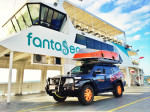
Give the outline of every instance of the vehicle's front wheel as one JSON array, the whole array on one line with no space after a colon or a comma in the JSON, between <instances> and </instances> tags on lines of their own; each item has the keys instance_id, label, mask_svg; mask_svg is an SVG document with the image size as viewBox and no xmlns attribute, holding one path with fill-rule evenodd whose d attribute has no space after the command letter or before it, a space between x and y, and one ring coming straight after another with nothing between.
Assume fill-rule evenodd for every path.
<instances>
[{"instance_id":1,"label":"vehicle's front wheel","mask_svg":"<svg viewBox=\"0 0 150 112\"><path fill-rule=\"evenodd\" d=\"M120 83L117 83L115 87L114 88L113 95L116 97L121 97L123 93L122 87Z\"/></svg>"},{"instance_id":2,"label":"vehicle's front wheel","mask_svg":"<svg viewBox=\"0 0 150 112\"><path fill-rule=\"evenodd\" d=\"M61 96L57 94L59 93L55 93L53 96L54 100L58 102L64 102L65 101L67 97L65 96Z\"/></svg>"},{"instance_id":3,"label":"vehicle's front wheel","mask_svg":"<svg viewBox=\"0 0 150 112\"><path fill-rule=\"evenodd\" d=\"M88 105L92 103L94 98L94 92L93 88L89 85L85 85L80 92L78 96L78 99L80 103L84 105Z\"/></svg>"}]
</instances>

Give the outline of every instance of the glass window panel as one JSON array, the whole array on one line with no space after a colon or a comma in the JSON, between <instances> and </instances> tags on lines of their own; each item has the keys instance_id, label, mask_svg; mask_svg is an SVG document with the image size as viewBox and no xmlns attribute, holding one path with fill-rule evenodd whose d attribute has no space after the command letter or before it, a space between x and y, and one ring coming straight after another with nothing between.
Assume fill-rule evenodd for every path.
<instances>
[{"instance_id":1,"label":"glass window panel","mask_svg":"<svg viewBox=\"0 0 150 112\"><path fill-rule=\"evenodd\" d=\"M62 21L64 17L64 15L60 13L59 14L57 18L57 19Z\"/></svg>"},{"instance_id":2,"label":"glass window panel","mask_svg":"<svg viewBox=\"0 0 150 112\"><path fill-rule=\"evenodd\" d=\"M94 45L94 49L95 49L101 50L102 49L101 46L102 42L100 42L96 40L95 39Z\"/></svg>"},{"instance_id":3,"label":"glass window panel","mask_svg":"<svg viewBox=\"0 0 150 112\"><path fill-rule=\"evenodd\" d=\"M59 31L61 27L62 23L62 21L60 20L58 20L58 12L54 11L53 20L52 18L51 27L53 29Z\"/></svg>"},{"instance_id":4,"label":"glass window panel","mask_svg":"<svg viewBox=\"0 0 150 112\"><path fill-rule=\"evenodd\" d=\"M14 33L15 31L15 30L13 26L11 21L9 21L8 24L7 23L10 33Z\"/></svg>"},{"instance_id":5,"label":"glass window panel","mask_svg":"<svg viewBox=\"0 0 150 112\"><path fill-rule=\"evenodd\" d=\"M119 69L118 67L117 67L112 67L114 73L115 73L120 70Z\"/></svg>"},{"instance_id":6,"label":"glass window panel","mask_svg":"<svg viewBox=\"0 0 150 112\"><path fill-rule=\"evenodd\" d=\"M0 83L8 83L9 73L9 69L5 68L0 68L0 75L1 79L0 77ZM16 69L12 69L12 81L13 83L16 82L17 69L16 71Z\"/></svg>"},{"instance_id":7,"label":"glass window panel","mask_svg":"<svg viewBox=\"0 0 150 112\"><path fill-rule=\"evenodd\" d=\"M43 6L42 7L41 16L41 20L45 22L46 22L48 14L48 8Z\"/></svg>"},{"instance_id":8,"label":"glass window panel","mask_svg":"<svg viewBox=\"0 0 150 112\"><path fill-rule=\"evenodd\" d=\"M112 72L110 67L104 67L105 71L105 74L111 74Z\"/></svg>"},{"instance_id":9,"label":"glass window panel","mask_svg":"<svg viewBox=\"0 0 150 112\"><path fill-rule=\"evenodd\" d=\"M33 22L33 24L39 24L39 17L40 5L38 4L30 4L28 5L29 9Z\"/></svg>"},{"instance_id":10,"label":"glass window panel","mask_svg":"<svg viewBox=\"0 0 150 112\"><path fill-rule=\"evenodd\" d=\"M86 45L86 38L84 36L77 34L76 37L75 43L81 44L82 45Z\"/></svg>"},{"instance_id":11,"label":"glass window panel","mask_svg":"<svg viewBox=\"0 0 150 112\"><path fill-rule=\"evenodd\" d=\"M60 71L58 70L47 70L47 79L50 77L54 77L60 75Z\"/></svg>"},{"instance_id":12,"label":"glass window panel","mask_svg":"<svg viewBox=\"0 0 150 112\"><path fill-rule=\"evenodd\" d=\"M54 11L53 19L57 19L58 15L58 12Z\"/></svg>"},{"instance_id":13,"label":"glass window panel","mask_svg":"<svg viewBox=\"0 0 150 112\"><path fill-rule=\"evenodd\" d=\"M113 52L114 50L113 51L113 46L111 45L107 45L108 49L108 50Z\"/></svg>"},{"instance_id":14,"label":"glass window panel","mask_svg":"<svg viewBox=\"0 0 150 112\"><path fill-rule=\"evenodd\" d=\"M65 17L60 30L61 32L64 27L67 19L65 18L67 17Z\"/></svg>"},{"instance_id":15,"label":"glass window panel","mask_svg":"<svg viewBox=\"0 0 150 112\"><path fill-rule=\"evenodd\" d=\"M21 29L22 30L26 28L25 22L24 22L20 12L19 11L16 15L16 18L18 22Z\"/></svg>"},{"instance_id":16,"label":"glass window panel","mask_svg":"<svg viewBox=\"0 0 150 112\"><path fill-rule=\"evenodd\" d=\"M108 50L107 45L108 44L102 43L102 50Z\"/></svg>"},{"instance_id":17,"label":"glass window panel","mask_svg":"<svg viewBox=\"0 0 150 112\"><path fill-rule=\"evenodd\" d=\"M28 11L27 6L23 7L23 9L21 11L21 13L24 19L26 24L28 27L32 25L31 19Z\"/></svg>"},{"instance_id":18,"label":"glass window panel","mask_svg":"<svg viewBox=\"0 0 150 112\"><path fill-rule=\"evenodd\" d=\"M53 10L49 9L47 20L47 22L51 23L52 16L53 14Z\"/></svg>"},{"instance_id":19,"label":"glass window panel","mask_svg":"<svg viewBox=\"0 0 150 112\"><path fill-rule=\"evenodd\" d=\"M20 31L19 25L18 24L15 18L12 19L13 25L14 25L17 32Z\"/></svg>"},{"instance_id":20,"label":"glass window panel","mask_svg":"<svg viewBox=\"0 0 150 112\"><path fill-rule=\"evenodd\" d=\"M40 82L41 78L41 70L27 69L24 70L24 75L23 82Z\"/></svg>"},{"instance_id":21,"label":"glass window panel","mask_svg":"<svg viewBox=\"0 0 150 112\"><path fill-rule=\"evenodd\" d=\"M93 49L94 47L94 40L89 38L87 38L86 41L86 47L89 48Z\"/></svg>"}]
</instances>

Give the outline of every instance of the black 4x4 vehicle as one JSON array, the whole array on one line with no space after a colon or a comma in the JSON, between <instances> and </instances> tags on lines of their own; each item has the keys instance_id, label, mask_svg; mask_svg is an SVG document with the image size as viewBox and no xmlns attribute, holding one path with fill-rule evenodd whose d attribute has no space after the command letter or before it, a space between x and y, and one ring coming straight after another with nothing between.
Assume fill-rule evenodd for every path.
<instances>
[{"instance_id":1,"label":"black 4x4 vehicle","mask_svg":"<svg viewBox=\"0 0 150 112\"><path fill-rule=\"evenodd\" d=\"M123 93L125 84L124 77L124 76L118 67L115 65L98 63L95 64L84 64L81 66L77 66L71 70L70 75L71 76L65 76L50 78L47 79L46 92L51 96L53 96L56 101L61 102L66 100L67 96L76 97L78 97L79 102L84 105L86 105L91 104L95 96L99 94L97 93L112 92L115 97L121 97Z\"/></svg>"}]
</instances>

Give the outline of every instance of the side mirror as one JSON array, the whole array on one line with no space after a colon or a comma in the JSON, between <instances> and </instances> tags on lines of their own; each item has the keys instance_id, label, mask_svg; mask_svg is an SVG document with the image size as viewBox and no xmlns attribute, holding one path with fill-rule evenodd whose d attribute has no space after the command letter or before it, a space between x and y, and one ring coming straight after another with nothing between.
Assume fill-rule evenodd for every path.
<instances>
[{"instance_id":1,"label":"side mirror","mask_svg":"<svg viewBox=\"0 0 150 112\"><path fill-rule=\"evenodd\" d=\"M67 74L70 74L70 72L67 72Z\"/></svg>"}]
</instances>

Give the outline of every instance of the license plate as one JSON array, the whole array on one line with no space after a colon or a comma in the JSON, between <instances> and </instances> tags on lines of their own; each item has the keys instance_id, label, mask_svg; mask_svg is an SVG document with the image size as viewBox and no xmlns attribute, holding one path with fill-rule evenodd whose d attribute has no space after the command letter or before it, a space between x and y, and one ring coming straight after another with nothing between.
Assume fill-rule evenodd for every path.
<instances>
[{"instance_id":1,"label":"license plate","mask_svg":"<svg viewBox=\"0 0 150 112\"><path fill-rule=\"evenodd\" d=\"M55 85L50 85L49 88L51 89L55 89Z\"/></svg>"}]
</instances>

